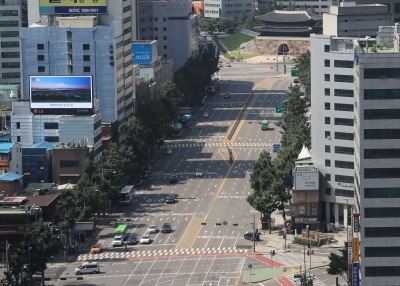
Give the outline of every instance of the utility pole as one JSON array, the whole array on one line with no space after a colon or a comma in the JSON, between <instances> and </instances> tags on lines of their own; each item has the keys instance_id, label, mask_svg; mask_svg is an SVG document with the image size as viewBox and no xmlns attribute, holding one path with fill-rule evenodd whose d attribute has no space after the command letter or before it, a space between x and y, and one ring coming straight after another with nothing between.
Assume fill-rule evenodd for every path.
<instances>
[{"instance_id":1,"label":"utility pole","mask_svg":"<svg viewBox=\"0 0 400 286\"><path fill-rule=\"evenodd\" d=\"M257 252L256 251L255 249L257 236L255 230L255 214L253 214L253 252Z\"/></svg>"},{"instance_id":2,"label":"utility pole","mask_svg":"<svg viewBox=\"0 0 400 286\"><path fill-rule=\"evenodd\" d=\"M8 246L9 248L8 244L8 240L6 240L6 263L7 273L9 271L8 256Z\"/></svg>"}]
</instances>

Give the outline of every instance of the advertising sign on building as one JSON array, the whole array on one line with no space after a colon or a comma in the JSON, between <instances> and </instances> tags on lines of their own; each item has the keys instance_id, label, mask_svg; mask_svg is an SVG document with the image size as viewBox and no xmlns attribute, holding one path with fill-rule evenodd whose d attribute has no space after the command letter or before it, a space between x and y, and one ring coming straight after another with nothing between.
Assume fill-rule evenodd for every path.
<instances>
[{"instance_id":1,"label":"advertising sign on building","mask_svg":"<svg viewBox=\"0 0 400 286\"><path fill-rule=\"evenodd\" d=\"M132 60L133 64L150 64L153 60L153 58L152 53L153 55L152 45L149 43L133 43L132 46Z\"/></svg>"},{"instance_id":2,"label":"advertising sign on building","mask_svg":"<svg viewBox=\"0 0 400 286\"><path fill-rule=\"evenodd\" d=\"M39 110L50 109L93 109L93 101L92 78L91 76L30 76L30 84L29 88L30 104L31 109ZM36 114L40 114L44 112L34 112Z\"/></svg>"},{"instance_id":3,"label":"advertising sign on building","mask_svg":"<svg viewBox=\"0 0 400 286\"><path fill-rule=\"evenodd\" d=\"M353 231L356 233L360 232L360 214L358 213L353 213Z\"/></svg>"},{"instance_id":4,"label":"advertising sign on building","mask_svg":"<svg viewBox=\"0 0 400 286\"><path fill-rule=\"evenodd\" d=\"M352 286L358 286L360 285L359 272L359 262L355 262L354 264L353 262L352 277Z\"/></svg>"},{"instance_id":5,"label":"advertising sign on building","mask_svg":"<svg viewBox=\"0 0 400 286\"><path fill-rule=\"evenodd\" d=\"M294 189L298 191L305 190L318 190L319 184L319 173L318 171L314 171L312 172L295 172L295 177L294 175L295 180L295 184Z\"/></svg>"},{"instance_id":6,"label":"advertising sign on building","mask_svg":"<svg viewBox=\"0 0 400 286\"><path fill-rule=\"evenodd\" d=\"M359 244L359 239L358 237L354 237L352 241L352 248L353 258L353 262L358 261L359 261L359 251L360 253Z\"/></svg>"},{"instance_id":7,"label":"advertising sign on building","mask_svg":"<svg viewBox=\"0 0 400 286\"><path fill-rule=\"evenodd\" d=\"M107 0L78 0L80 1L74 0L39 0L39 12L41 15L58 14L88 15L107 14Z\"/></svg>"}]
</instances>

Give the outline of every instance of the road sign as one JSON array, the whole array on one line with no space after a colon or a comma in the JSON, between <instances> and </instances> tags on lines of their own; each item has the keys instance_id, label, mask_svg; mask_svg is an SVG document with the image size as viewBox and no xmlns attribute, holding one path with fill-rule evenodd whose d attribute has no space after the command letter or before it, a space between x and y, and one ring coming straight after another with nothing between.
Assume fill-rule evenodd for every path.
<instances>
[{"instance_id":1,"label":"road sign","mask_svg":"<svg viewBox=\"0 0 400 286\"><path fill-rule=\"evenodd\" d=\"M299 71L295 68L292 68L291 71L291 76L293 77L297 76L298 72Z\"/></svg>"},{"instance_id":2,"label":"road sign","mask_svg":"<svg viewBox=\"0 0 400 286\"><path fill-rule=\"evenodd\" d=\"M276 105L276 113L282 113L282 105L278 105L280 104Z\"/></svg>"},{"instance_id":3,"label":"road sign","mask_svg":"<svg viewBox=\"0 0 400 286\"><path fill-rule=\"evenodd\" d=\"M280 144L273 144L273 152L276 153L277 153L281 146Z\"/></svg>"},{"instance_id":4,"label":"road sign","mask_svg":"<svg viewBox=\"0 0 400 286\"><path fill-rule=\"evenodd\" d=\"M252 264L248 264L248 268L252 269L250 268L252 268Z\"/></svg>"},{"instance_id":5,"label":"road sign","mask_svg":"<svg viewBox=\"0 0 400 286\"><path fill-rule=\"evenodd\" d=\"M224 220L223 225L227 225L228 224L226 220L225 222Z\"/></svg>"}]
</instances>

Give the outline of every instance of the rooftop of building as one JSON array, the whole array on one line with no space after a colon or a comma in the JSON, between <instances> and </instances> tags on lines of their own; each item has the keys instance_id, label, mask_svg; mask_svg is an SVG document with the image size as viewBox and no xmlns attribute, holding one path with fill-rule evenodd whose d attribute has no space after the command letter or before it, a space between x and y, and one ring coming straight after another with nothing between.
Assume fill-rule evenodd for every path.
<instances>
[{"instance_id":1,"label":"rooftop of building","mask_svg":"<svg viewBox=\"0 0 400 286\"><path fill-rule=\"evenodd\" d=\"M0 181L5 181L10 182L14 181L19 180L24 177L22 176L24 175L17 174L12 172L8 172L10 173L7 173L0 175Z\"/></svg>"},{"instance_id":2,"label":"rooftop of building","mask_svg":"<svg viewBox=\"0 0 400 286\"><path fill-rule=\"evenodd\" d=\"M10 84L6 84L8 85L0 85L0 90L10 90L19 89L20 87L20 85Z\"/></svg>"},{"instance_id":3,"label":"rooftop of building","mask_svg":"<svg viewBox=\"0 0 400 286\"><path fill-rule=\"evenodd\" d=\"M261 21L275 22L282 23L302 22L317 21L322 19L322 16L311 13L309 13L306 11L292 11L274 10L274 11L267 13L263 15L257 16L255 18Z\"/></svg>"},{"instance_id":4,"label":"rooftop of building","mask_svg":"<svg viewBox=\"0 0 400 286\"><path fill-rule=\"evenodd\" d=\"M59 195L59 193L52 193L54 194L50 194L31 196L27 196L25 201L23 204L23 205L28 206L33 206L33 205L37 207L45 207L51 204Z\"/></svg>"},{"instance_id":5,"label":"rooftop of building","mask_svg":"<svg viewBox=\"0 0 400 286\"><path fill-rule=\"evenodd\" d=\"M0 142L0 153L2 154L6 154L10 153L15 143L16 142Z\"/></svg>"},{"instance_id":6,"label":"rooftop of building","mask_svg":"<svg viewBox=\"0 0 400 286\"><path fill-rule=\"evenodd\" d=\"M50 142L44 141L41 142L33 144L27 148L44 148L49 149L54 148L54 144Z\"/></svg>"}]
</instances>

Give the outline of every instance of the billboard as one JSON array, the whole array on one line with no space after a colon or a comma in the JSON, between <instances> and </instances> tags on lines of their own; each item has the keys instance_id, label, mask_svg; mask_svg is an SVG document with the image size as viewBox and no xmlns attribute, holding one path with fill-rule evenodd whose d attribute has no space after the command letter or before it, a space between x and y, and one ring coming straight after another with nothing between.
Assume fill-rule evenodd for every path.
<instances>
[{"instance_id":1,"label":"billboard","mask_svg":"<svg viewBox=\"0 0 400 286\"><path fill-rule=\"evenodd\" d=\"M294 180L295 182L294 189L298 191L305 190L318 190L319 188L319 172L317 171L313 171L311 172L295 172Z\"/></svg>"},{"instance_id":2,"label":"billboard","mask_svg":"<svg viewBox=\"0 0 400 286\"><path fill-rule=\"evenodd\" d=\"M132 63L135 64L149 64L153 61L152 54L152 45L149 43L144 43L146 44L140 43L133 43L132 46Z\"/></svg>"},{"instance_id":3,"label":"billboard","mask_svg":"<svg viewBox=\"0 0 400 286\"><path fill-rule=\"evenodd\" d=\"M36 109L40 110L47 109L93 109L93 101L92 78L91 76L30 76L29 79L30 83L29 88L30 105L31 109Z\"/></svg>"},{"instance_id":4,"label":"billboard","mask_svg":"<svg viewBox=\"0 0 400 286\"><path fill-rule=\"evenodd\" d=\"M39 10L40 14L61 14L84 15L107 14L107 0L39 0Z\"/></svg>"}]
</instances>

